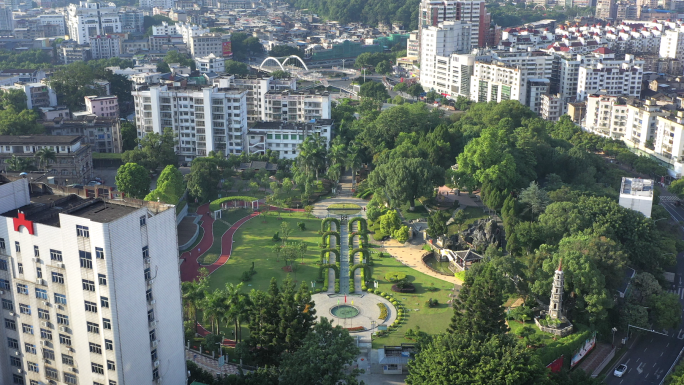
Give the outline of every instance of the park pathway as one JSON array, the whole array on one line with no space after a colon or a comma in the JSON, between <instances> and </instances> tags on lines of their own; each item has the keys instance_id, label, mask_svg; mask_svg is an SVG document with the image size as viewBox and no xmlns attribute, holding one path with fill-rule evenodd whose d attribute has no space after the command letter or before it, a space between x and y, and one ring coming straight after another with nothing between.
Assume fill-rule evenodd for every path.
<instances>
[{"instance_id":1,"label":"park pathway","mask_svg":"<svg viewBox=\"0 0 684 385\"><path fill-rule=\"evenodd\" d=\"M198 260L200 256L210 248L213 243L213 226L214 220L209 213L209 204L205 204L197 208L197 214L201 216L201 224L203 231L203 236L197 246L192 249L181 254L180 259L184 260L180 268L182 281L191 281L197 278L199 274L200 265Z\"/></svg>"},{"instance_id":2,"label":"park pathway","mask_svg":"<svg viewBox=\"0 0 684 385\"><path fill-rule=\"evenodd\" d=\"M340 293L346 294L350 293L349 280L350 257L349 253L348 232L348 223L342 223L340 231L340 274Z\"/></svg>"},{"instance_id":3,"label":"park pathway","mask_svg":"<svg viewBox=\"0 0 684 385\"><path fill-rule=\"evenodd\" d=\"M361 285L361 269L356 269L354 273L354 292L358 294L362 294ZM361 239L359 235L353 238L352 251L360 247L360 241ZM362 253L357 253L354 257L353 261L353 265L363 262L361 260L363 255ZM349 231L353 231L352 232L356 231L358 232L360 228L359 222L357 220Z\"/></svg>"},{"instance_id":4,"label":"park pathway","mask_svg":"<svg viewBox=\"0 0 684 385\"><path fill-rule=\"evenodd\" d=\"M335 294L335 271L332 269L328 269L328 287L327 289L329 294ZM327 239L329 239L329 248L333 248L337 247L337 241L335 237L331 236ZM328 264L337 264L336 258L334 253L329 253L328 260ZM336 224L333 222L331 225L331 230L334 225L336 227ZM334 232L335 231L339 231L340 229L335 228Z\"/></svg>"}]
</instances>

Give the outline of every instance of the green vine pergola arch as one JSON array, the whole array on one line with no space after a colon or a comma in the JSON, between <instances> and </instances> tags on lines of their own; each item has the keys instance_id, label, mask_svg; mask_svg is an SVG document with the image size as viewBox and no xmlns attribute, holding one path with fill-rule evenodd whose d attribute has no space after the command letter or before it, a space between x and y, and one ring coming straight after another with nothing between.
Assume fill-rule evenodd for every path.
<instances>
[{"instance_id":1,"label":"green vine pergola arch","mask_svg":"<svg viewBox=\"0 0 684 385\"><path fill-rule=\"evenodd\" d=\"M327 247L326 248L330 245L329 238L331 235L336 237L337 244L338 246L341 244L340 235L338 232L334 231L328 231L322 234L322 241L323 247Z\"/></svg>"},{"instance_id":2,"label":"green vine pergola arch","mask_svg":"<svg viewBox=\"0 0 684 385\"><path fill-rule=\"evenodd\" d=\"M320 251L320 258L321 264L325 264L328 262L325 258L325 253L334 253L335 255L335 259L336 263L340 264L340 253L338 249L332 248L327 248Z\"/></svg>"},{"instance_id":3,"label":"green vine pergola arch","mask_svg":"<svg viewBox=\"0 0 684 385\"><path fill-rule=\"evenodd\" d=\"M319 271L319 275L321 278L325 278L324 273L325 271L327 274L328 269L332 269L334 270L336 279L340 277L340 272L339 267L335 264L325 264L320 266Z\"/></svg>"},{"instance_id":4,"label":"green vine pergola arch","mask_svg":"<svg viewBox=\"0 0 684 385\"><path fill-rule=\"evenodd\" d=\"M353 265L350 269L350 280L354 280L353 279L356 269L361 269L360 280L361 287L358 289L362 290L366 290L365 279L368 265L363 263L358 263L360 264Z\"/></svg>"},{"instance_id":5,"label":"green vine pergola arch","mask_svg":"<svg viewBox=\"0 0 684 385\"><path fill-rule=\"evenodd\" d=\"M340 231L341 227L341 223L340 223L339 219L333 217L324 218L321 224L321 231L323 232L327 231L331 231L330 228L331 226L328 224L331 222L335 223L336 227L336 231Z\"/></svg>"},{"instance_id":6,"label":"green vine pergola arch","mask_svg":"<svg viewBox=\"0 0 684 385\"><path fill-rule=\"evenodd\" d=\"M361 247L359 248L354 249L349 253L350 259L352 262L355 255L355 254L360 252L362 255L362 261L364 257L367 262L370 260L370 254L369 250ZM355 265L356 266L359 264Z\"/></svg>"},{"instance_id":7,"label":"green vine pergola arch","mask_svg":"<svg viewBox=\"0 0 684 385\"><path fill-rule=\"evenodd\" d=\"M353 232L349 234L349 245L353 245L353 238L358 235L361 241L360 246L363 247L367 247L369 241L368 240L368 233L366 232L360 232L362 233L357 232Z\"/></svg>"},{"instance_id":8,"label":"green vine pergola arch","mask_svg":"<svg viewBox=\"0 0 684 385\"><path fill-rule=\"evenodd\" d=\"M359 233L363 233L367 232L367 222L365 218L357 216L349 220L348 225L350 229L353 229L352 225L356 222L358 221L360 223L359 228Z\"/></svg>"}]
</instances>

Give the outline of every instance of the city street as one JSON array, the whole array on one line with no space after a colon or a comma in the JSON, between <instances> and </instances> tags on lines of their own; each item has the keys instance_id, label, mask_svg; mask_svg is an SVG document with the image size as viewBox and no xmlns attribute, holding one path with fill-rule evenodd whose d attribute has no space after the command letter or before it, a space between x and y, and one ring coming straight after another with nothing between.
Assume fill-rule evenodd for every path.
<instances>
[{"instance_id":1,"label":"city street","mask_svg":"<svg viewBox=\"0 0 684 385\"><path fill-rule=\"evenodd\" d=\"M665 375L672 366L675 360L684 346L684 321L677 329L667 331L667 336L654 333L642 332L640 336L627 341L628 351L610 370L606 379L606 384L615 385L661 384ZM676 197L661 188L660 205L664 207L676 221L684 221L684 208L675 206ZM680 253L677 257L677 265L675 279L675 288L668 290L679 295L681 303L684 307L684 253ZM614 377L613 372L616 366L623 363L628 366L628 371L620 378Z\"/></svg>"}]
</instances>

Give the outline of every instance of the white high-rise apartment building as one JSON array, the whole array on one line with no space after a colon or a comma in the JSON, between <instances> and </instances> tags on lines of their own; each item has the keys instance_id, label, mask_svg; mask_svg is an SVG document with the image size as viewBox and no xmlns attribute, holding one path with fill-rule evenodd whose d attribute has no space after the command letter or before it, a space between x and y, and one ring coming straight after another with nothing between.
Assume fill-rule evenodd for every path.
<instances>
[{"instance_id":1,"label":"white high-rise apartment building","mask_svg":"<svg viewBox=\"0 0 684 385\"><path fill-rule=\"evenodd\" d=\"M202 35L195 35L191 36L188 43L188 47L190 48L190 52L193 58L204 57L211 55L219 56L223 57L223 41L230 41L230 35L226 35L219 33L207 33Z\"/></svg>"},{"instance_id":2,"label":"white high-rise apartment building","mask_svg":"<svg viewBox=\"0 0 684 385\"><path fill-rule=\"evenodd\" d=\"M139 3L140 8L152 9L153 8L169 9L173 8L174 2L173 0L140 0Z\"/></svg>"},{"instance_id":3,"label":"white high-rise apartment building","mask_svg":"<svg viewBox=\"0 0 684 385\"><path fill-rule=\"evenodd\" d=\"M188 23L179 22L174 25L177 34L183 35L183 43L190 45L191 37L199 36L210 33L209 28L203 28L200 26Z\"/></svg>"},{"instance_id":4,"label":"white high-rise apartment building","mask_svg":"<svg viewBox=\"0 0 684 385\"><path fill-rule=\"evenodd\" d=\"M584 122L583 127L586 130L602 136L618 139L622 139L628 130L628 110L626 100L621 97L605 95L589 95L586 100L587 106L587 111Z\"/></svg>"},{"instance_id":5,"label":"white high-rise apartment building","mask_svg":"<svg viewBox=\"0 0 684 385\"><path fill-rule=\"evenodd\" d=\"M158 25L152 26L152 35L155 36L162 36L175 35L180 34L177 29L176 25L170 25L166 22L165 21L160 25Z\"/></svg>"},{"instance_id":6,"label":"white high-rise apartment building","mask_svg":"<svg viewBox=\"0 0 684 385\"><path fill-rule=\"evenodd\" d=\"M90 41L91 55L92 59L107 59L120 56L121 52L121 41L119 35L100 35L96 36L91 36Z\"/></svg>"},{"instance_id":7,"label":"white high-rise apartment building","mask_svg":"<svg viewBox=\"0 0 684 385\"><path fill-rule=\"evenodd\" d=\"M280 92L286 90L296 90L296 78L276 79L272 77L266 77L248 76L246 77L233 77L232 82L235 87L247 91L247 100L248 122L256 122L262 120L262 111L265 104L266 96L269 91L274 92Z\"/></svg>"},{"instance_id":8,"label":"white high-rise apartment building","mask_svg":"<svg viewBox=\"0 0 684 385\"><path fill-rule=\"evenodd\" d=\"M226 155L243 153L243 138L247 130L247 91L235 88L231 83L231 77L215 79L213 86L201 86L173 87L165 85L153 86L145 86L133 92L136 114L136 120L139 138L144 137L148 132L162 133L165 128L172 128L178 140L177 153L188 161L200 156L206 156L211 150Z\"/></svg>"},{"instance_id":9,"label":"white high-rise apartment building","mask_svg":"<svg viewBox=\"0 0 684 385\"><path fill-rule=\"evenodd\" d=\"M471 1L449 0L422 0L419 12L419 29L422 30L430 26L438 26L441 22L459 20L463 22L471 23L471 48L482 47L486 45L486 34L489 27L489 16L486 12L485 1L481 0Z\"/></svg>"},{"instance_id":10,"label":"white high-rise apartment building","mask_svg":"<svg viewBox=\"0 0 684 385\"><path fill-rule=\"evenodd\" d=\"M639 97L641 92L641 85L643 77L643 61L636 60L634 56L627 54L624 61L605 61L594 64L580 66L578 74L578 82L576 98L577 101L584 101L588 95L595 94L601 92L608 95Z\"/></svg>"},{"instance_id":11,"label":"white high-rise apartment building","mask_svg":"<svg viewBox=\"0 0 684 385\"><path fill-rule=\"evenodd\" d=\"M89 0L87 1L82 1L78 4L69 4L67 11L67 25L70 38L74 40L79 44L89 44L91 36L104 35L122 32L122 23L116 7Z\"/></svg>"},{"instance_id":12,"label":"white high-rise apartment building","mask_svg":"<svg viewBox=\"0 0 684 385\"><path fill-rule=\"evenodd\" d=\"M280 92L276 91L271 91L267 92L264 98L264 104L262 110L262 121L306 122L321 119L331 119L331 95L327 92L320 93L312 90L304 91L297 91L285 90Z\"/></svg>"},{"instance_id":13,"label":"white high-rise apartment building","mask_svg":"<svg viewBox=\"0 0 684 385\"><path fill-rule=\"evenodd\" d=\"M659 53L661 58L672 58L680 60L684 59L684 30L680 27L674 30L667 30L662 34L660 44L660 49Z\"/></svg>"},{"instance_id":14,"label":"white high-rise apartment building","mask_svg":"<svg viewBox=\"0 0 684 385\"><path fill-rule=\"evenodd\" d=\"M436 56L426 57L426 65L421 64L421 75L420 82L423 87L428 90L434 90L439 93L448 95L454 98L462 96L470 99L470 85L475 63L475 56L466 54L452 54L447 56Z\"/></svg>"},{"instance_id":15,"label":"white high-rise apartment building","mask_svg":"<svg viewBox=\"0 0 684 385\"><path fill-rule=\"evenodd\" d=\"M5 384L137 384L150 385L163 384L180 385L186 383L181 296L174 205L105 201L101 199L51 195L29 196L30 191L26 178L11 182L1 177L0 188L0 291L3 321L0 325L0 342L4 347L1 351L5 358L0 361L0 383Z\"/></svg>"},{"instance_id":16,"label":"white high-rise apartment building","mask_svg":"<svg viewBox=\"0 0 684 385\"><path fill-rule=\"evenodd\" d=\"M38 19L41 25L52 25L57 26L57 35L62 37L67 34L66 24L64 15L60 14L43 14L38 16Z\"/></svg>"},{"instance_id":17,"label":"white high-rise apartment building","mask_svg":"<svg viewBox=\"0 0 684 385\"><path fill-rule=\"evenodd\" d=\"M11 7L4 6L0 8L0 31L13 31L14 27L13 15Z\"/></svg>"},{"instance_id":18,"label":"white high-rise apartment building","mask_svg":"<svg viewBox=\"0 0 684 385\"><path fill-rule=\"evenodd\" d=\"M452 54L465 54L470 52L470 48L471 24L459 21L448 21L439 24L438 26L429 26L422 29L420 58L421 74L420 82L423 87L428 90L433 89L441 93L452 94L451 88L452 78L451 58ZM458 61L458 57L453 60Z\"/></svg>"},{"instance_id":19,"label":"white high-rise apartment building","mask_svg":"<svg viewBox=\"0 0 684 385\"><path fill-rule=\"evenodd\" d=\"M506 66L501 63L493 62L475 62L474 71L470 83L470 98L477 102L488 102L492 101L499 102L506 100L517 100L524 104L525 98L525 80L520 69Z\"/></svg>"}]
</instances>

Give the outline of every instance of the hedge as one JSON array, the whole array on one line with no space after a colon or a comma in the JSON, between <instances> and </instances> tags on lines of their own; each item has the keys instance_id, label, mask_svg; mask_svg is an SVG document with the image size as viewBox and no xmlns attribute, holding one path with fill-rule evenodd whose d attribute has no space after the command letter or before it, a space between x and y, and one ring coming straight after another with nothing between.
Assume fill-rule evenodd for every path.
<instances>
[{"instance_id":1,"label":"hedge","mask_svg":"<svg viewBox=\"0 0 684 385\"><path fill-rule=\"evenodd\" d=\"M341 243L340 239L340 235L338 232L334 231L327 231L323 233L321 237L322 243L324 247L328 247L330 244L329 237L333 234L336 238L338 247Z\"/></svg>"},{"instance_id":2,"label":"hedge","mask_svg":"<svg viewBox=\"0 0 684 385\"><path fill-rule=\"evenodd\" d=\"M350 229L351 229L354 222L358 221L360 222L359 229L362 233L367 231L367 222L365 218L359 217L355 217L348 221L349 230Z\"/></svg>"},{"instance_id":3,"label":"hedge","mask_svg":"<svg viewBox=\"0 0 684 385\"><path fill-rule=\"evenodd\" d=\"M377 305L380 309L380 314L379 319L383 320L383 321L387 318L388 314L388 310L387 306L383 303L377 303Z\"/></svg>"},{"instance_id":4,"label":"hedge","mask_svg":"<svg viewBox=\"0 0 684 385\"><path fill-rule=\"evenodd\" d=\"M334 222L336 225L336 229L338 232L341 228L341 225L339 220L336 218L330 217L324 219L321 224L321 231L326 231L326 224L328 224L330 222Z\"/></svg>"},{"instance_id":5,"label":"hedge","mask_svg":"<svg viewBox=\"0 0 684 385\"><path fill-rule=\"evenodd\" d=\"M247 196L230 196L232 197L228 197L220 198L211 202L209 206L210 211L220 210L221 208L221 204L228 201L246 201L250 202L258 200L258 198Z\"/></svg>"},{"instance_id":6,"label":"hedge","mask_svg":"<svg viewBox=\"0 0 684 385\"><path fill-rule=\"evenodd\" d=\"M340 263L340 257L339 250L334 248L327 248L322 250L321 249L320 258L320 263L323 264L327 264L329 260L325 258L325 253L334 253L336 257L335 260L336 263Z\"/></svg>"},{"instance_id":7,"label":"hedge","mask_svg":"<svg viewBox=\"0 0 684 385\"><path fill-rule=\"evenodd\" d=\"M547 365L562 355L569 358L592 336L593 330L583 325L577 325L576 323L575 328L579 330L575 333L552 342L534 352L534 355L540 358L541 362L545 365ZM570 360L566 359L567 364L566 367L569 367Z\"/></svg>"}]
</instances>

